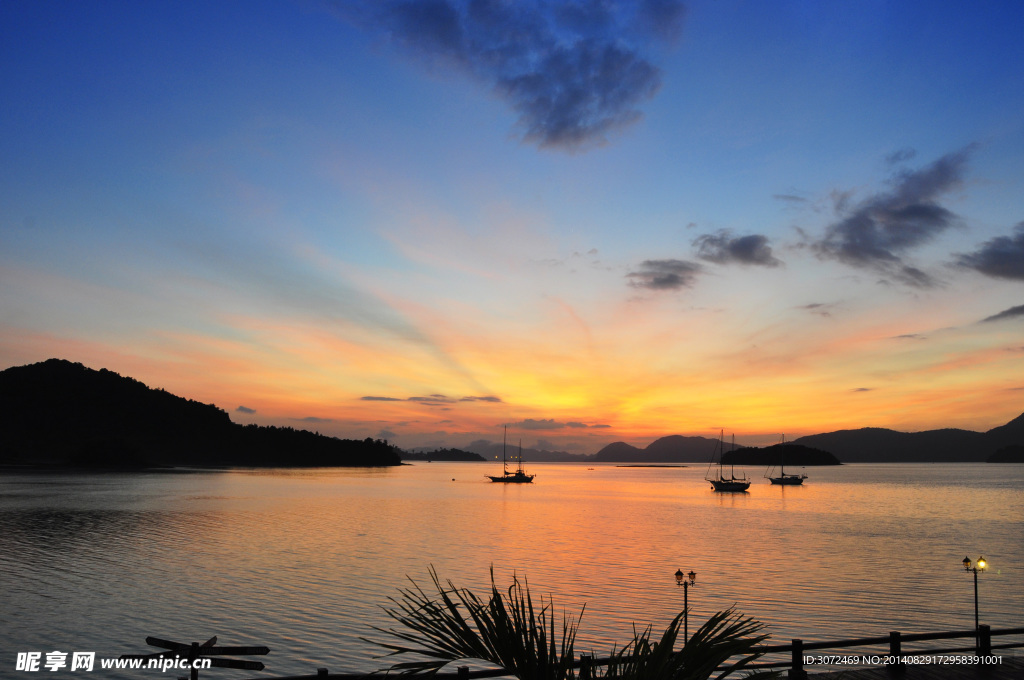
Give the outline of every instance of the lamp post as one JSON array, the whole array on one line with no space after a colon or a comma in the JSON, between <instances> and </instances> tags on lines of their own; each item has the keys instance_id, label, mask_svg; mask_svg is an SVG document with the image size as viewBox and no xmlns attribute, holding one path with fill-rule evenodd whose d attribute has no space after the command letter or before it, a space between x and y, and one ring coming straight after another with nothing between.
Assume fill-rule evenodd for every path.
<instances>
[{"instance_id":1,"label":"lamp post","mask_svg":"<svg viewBox=\"0 0 1024 680\"><path fill-rule=\"evenodd\" d=\"M979 635L979 617L978 594L978 572L986 570L987 563L983 557L979 557L976 564L973 565L969 557L965 557L963 563L965 571L973 572L974 578L974 593L975 615L976 649L979 643L978 633Z\"/></svg>"},{"instance_id":2,"label":"lamp post","mask_svg":"<svg viewBox=\"0 0 1024 680\"><path fill-rule=\"evenodd\" d=\"M685 574L679 568L675 574L677 585L684 587L684 648L688 642L688 591L689 587L695 586L696 573L692 570Z\"/></svg>"}]
</instances>

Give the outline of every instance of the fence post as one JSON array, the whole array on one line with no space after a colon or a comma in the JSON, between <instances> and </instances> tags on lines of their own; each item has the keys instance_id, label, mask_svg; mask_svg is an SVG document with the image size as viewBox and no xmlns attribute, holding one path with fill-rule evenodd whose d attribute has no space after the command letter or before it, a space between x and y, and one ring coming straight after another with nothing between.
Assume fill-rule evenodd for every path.
<instances>
[{"instance_id":1,"label":"fence post","mask_svg":"<svg viewBox=\"0 0 1024 680\"><path fill-rule=\"evenodd\" d=\"M580 680L592 680L592 656L588 655L580 655Z\"/></svg>"},{"instance_id":2,"label":"fence post","mask_svg":"<svg viewBox=\"0 0 1024 680\"><path fill-rule=\"evenodd\" d=\"M890 631L889 636L889 654L893 659L887 667L889 670L898 671L904 671L905 667L902 661L901 634L899 631Z\"/></svg>"},{"instance_id":3,"label":"fence post","mask_svg":"<svg viewBox=\"0 0 1024 680\"><path fill-rule=\"evenodd\" d=\"M791 649L791 667L788 677L793 680L806 680L807 674L803 667L803 641L799 639L793 639Z\"/></svg>"},{"instance_id":4,"label":"fence post","mask_svg":"<svg viewBox=\"0 0 1024 680\"><path fill-rule=\"evenodd\" d=\"M978 647L975 652L979 656L987 656L991 655L991 630L989 625L983 625L978 626Z\"/></svg>"},{"instance_id":5,"label":"fence post","mask_svg":"<svg viewBox=\"0 0 1024 680\"><path fill-rule=\"evenodd\" d=\"M459 666L457 669L457 676L458 680L468 680L469 672L469 668L466 666Z\"/></svg>"}]
</instances>

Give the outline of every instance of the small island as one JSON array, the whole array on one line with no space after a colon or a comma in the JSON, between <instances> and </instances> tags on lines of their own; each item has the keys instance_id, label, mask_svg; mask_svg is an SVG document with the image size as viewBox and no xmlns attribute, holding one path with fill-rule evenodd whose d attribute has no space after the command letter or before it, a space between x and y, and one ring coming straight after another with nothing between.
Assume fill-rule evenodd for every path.
<instances>
[{"instance_id":1,"label":"small island","mask_svg":"<svg viewBox=\"0 0 1024 680\"><path fill-rule=\"evenodd\" d=\"M832 454L823 450L797 444L784 443L765 447L747 447L725 452L722 461L726 465L774 466L783 464L791 466L818 466L839 465L843 464Z\"/></svg>"},{"instance_id":2,"label":"small island","mask_svg":"<svg viewBox=\"0 0 1024 680\"><path fill-rule=\"evenodd\" d=\"M400 455L403 461L449 461L472 462L481 462L486 460L478 454L458 449L448 448L442 449L438 448L431 451L401 451Z\"/></svg>"}]
</instances>

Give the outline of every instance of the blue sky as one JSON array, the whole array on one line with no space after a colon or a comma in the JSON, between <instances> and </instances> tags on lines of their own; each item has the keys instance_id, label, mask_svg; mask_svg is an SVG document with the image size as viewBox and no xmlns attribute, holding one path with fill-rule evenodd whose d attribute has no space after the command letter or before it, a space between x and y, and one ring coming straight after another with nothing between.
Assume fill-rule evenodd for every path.
<instances>
[{"instance_id":1,"label":"blue sky","mask_svg":"<svg viewBox=\"0 0 1024 680\"><path fill-rule=\"evenodd\" d=\"M553 445L587 451L607 441L731 429L751 440L853 426L990 428L1020 414L1024 230L1024 9L1018 3L614 2L118 3L6 2L0 9L0 367L58 356L112 370L227 409L238 422L310 424L337 436L389 435L398 445L457 444L495 435L501 423L527 423Z\"/></svg>"}]
</instances>

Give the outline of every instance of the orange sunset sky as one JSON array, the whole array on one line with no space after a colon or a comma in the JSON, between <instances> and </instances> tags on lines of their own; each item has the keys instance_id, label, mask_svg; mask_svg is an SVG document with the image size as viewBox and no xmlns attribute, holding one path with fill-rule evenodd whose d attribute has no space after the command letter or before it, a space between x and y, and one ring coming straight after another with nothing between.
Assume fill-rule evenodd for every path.
<instances>
[{"instance_id":1,"label":"orange sunset sky","mask_svg":"<svg viewBox=\"0 0 1024 680\"><path fill-rule=\"evenodd\" d=\"M720 427L752 445L837 429L874 426L913 431L943 427L988 430L1024 412L1024 14L1017 3L856 3L707 3L493 3L485 17L478 3L214 3L210 5L3 3L0 46L0 369L58 357L109 370L227 410L235 422L286 425L348 438L381 437L405 448L497 440L508 422L527 445L589 454L615 439L642 445L667 434L715 435Z\"/></svg>"}]
</instances>

